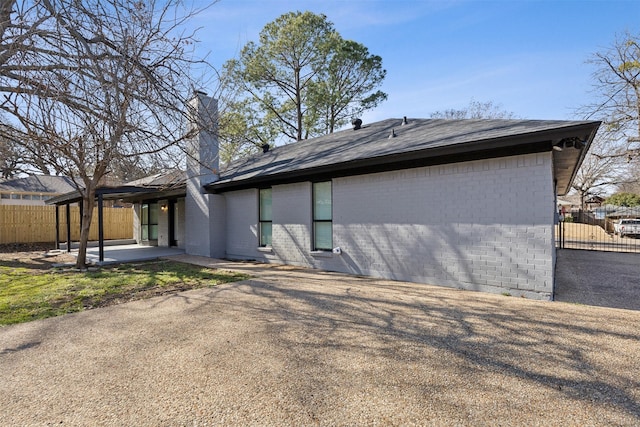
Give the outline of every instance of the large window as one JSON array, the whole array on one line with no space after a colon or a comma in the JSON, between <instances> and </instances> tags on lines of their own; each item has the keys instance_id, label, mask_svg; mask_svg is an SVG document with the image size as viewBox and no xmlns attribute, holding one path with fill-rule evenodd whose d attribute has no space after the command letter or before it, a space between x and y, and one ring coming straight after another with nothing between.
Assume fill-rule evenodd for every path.
<instances>
[{"instance_id":1,"label":"large window","mask_svg":"<svg viewBox=\"0 0 640 427\"><path fill-rule=\"evenodd\" d=\"M158 219L159 207L158 203L146 203L142 204L141 211L141 241L158 240Z\"/></svg>"},{"instance_id":2,"label":"large window","mask_svg":"<svg viewBox=\"0 0 640 427\"><path fill-rule=\"evenodd\" d=\"M313 183L313 250L332 250L333 246L332 233L332 190L331 181Z\"/></svg>"},{"instance_id":3,"label":"large window","mask_svg":"<svg viewBox=\"0 0 640 427\"><path fill-rule=\"evenodd\" d=\"M272 246L272 188L259 190L259 246L263 247Z\"/></svg>"}]
</instances>

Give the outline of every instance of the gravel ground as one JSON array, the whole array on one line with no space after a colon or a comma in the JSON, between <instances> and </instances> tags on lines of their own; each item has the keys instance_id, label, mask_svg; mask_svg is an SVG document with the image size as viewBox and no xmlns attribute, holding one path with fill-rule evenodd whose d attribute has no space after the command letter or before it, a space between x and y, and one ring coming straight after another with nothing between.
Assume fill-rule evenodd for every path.
<instances>
[{"instance_id":1,"label":"gravel ground","mask_svg":"<svg viewBox=\"0 0 640 427\"><path fill-rule=\"evenodd\" d=\"M587 426L640 425L640 312L628 310L539 301L281 267L223 263L185 256L181 259L251 272L255 279L22 324L0 328L0 426L82 425L201 426L225 425L539 425Z\"/></svg>"}]
</instances>

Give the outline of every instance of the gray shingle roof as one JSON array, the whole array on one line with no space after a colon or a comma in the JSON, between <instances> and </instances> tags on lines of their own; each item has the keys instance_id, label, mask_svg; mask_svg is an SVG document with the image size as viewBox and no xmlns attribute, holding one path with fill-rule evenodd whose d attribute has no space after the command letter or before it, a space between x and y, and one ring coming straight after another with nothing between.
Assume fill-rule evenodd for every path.
<instances>
[{"instance_id":1,"label":"gray shingle roof","mask_svg":"<svg viewBox=\"0 0 640 427\"><path fill-rule=\"evenodd\" d=\"M186 190L186 172L178 169L168 169L168 170L120 185L105 185L99 186L96 190L96 197L100 195L105 200L114 200L121 199L125 201L130 202L146 199L173 197L184 197ZM54 204L58 205L76 202L82 199L81 193L75 190L47 200L46 204Z\"/></svg>"},{"instance_id":2,"label":"gray shingle roof","mask_svg":"<svg viewBox=\"0 0 640 427\"><path fill-rule=\"evenodd\" d=\"M60 194L75 190L74 182L70 178L61 176L35 175L22 178L18 178L5 181L0 184L0 191L7 192L27 192L50 193Z\"/></svg>"},{"instance_id":3,"label":"gray shingle roof","mask_svg":"<svg viewBox=\"0 0 640 427\"><path fill-rule=\"evenodd\" d=\"M600 122L544 120L471 120L409 119L407 124L402 125L402 119L389 119L365 125L359 130L348 129L331 134L278 147L267 152L233 162L220 175L220 180L208 185L207 189L214 192L231 190L294 176L299 178L321 172L326 173L353 170L357 168L397 164L398 168L409 165L411 161L441 158L441 163L455 161L457 155L485 152L489 150L503 150L502 155L509 155L509 149L515 154L526 148L531 152L550 151L553 142L560 138L577 137L589 143L598 127ZM390 138L392 129L396 137Z\"/></svg>"},{"instance_id":4,"label":"gray shingle roof","mask_svg":"<svg viewBox=\"0 0 640 427\"><path fill-rule=\"evenodd\" d=\"M178 169L170 169L165 171L126 183L125 185L130 186L153 187L173 187L177 185L184 185L186 181L186 172Z\"/></svg>"}]
</instances>

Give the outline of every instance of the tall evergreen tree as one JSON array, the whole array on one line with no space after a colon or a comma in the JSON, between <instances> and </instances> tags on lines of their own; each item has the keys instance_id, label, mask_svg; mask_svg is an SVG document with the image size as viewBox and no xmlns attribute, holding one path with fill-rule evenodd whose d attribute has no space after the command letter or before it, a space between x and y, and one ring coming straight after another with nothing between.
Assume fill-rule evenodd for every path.
<instances>
[{"instance_id":1,"label":"tall evergreen tree","mask_svg":"<svg viewBox=\"0 0 640 427\"><path fill-rule=\"evenodd\" d=\"M362 112L375 107L386 98L386 94L376 89L382 82L386 74L380 57L369 54L367 48L356 42L344 40L325 16L307 12L292 12L281 16L264 27L260 34L258 43L250 42L242 50L238 59L229 60L225 65L225 82L237 96L237 105L242 107L241 111L251 113L241 126L234 125L236 129L249 134L251 139L261 143L272 142L275 134L286 139L296 141L331 132ZM233 133L226 133L230 140ZM242 120L242 114L235 119Z\"/></svg>"}]
</instances>

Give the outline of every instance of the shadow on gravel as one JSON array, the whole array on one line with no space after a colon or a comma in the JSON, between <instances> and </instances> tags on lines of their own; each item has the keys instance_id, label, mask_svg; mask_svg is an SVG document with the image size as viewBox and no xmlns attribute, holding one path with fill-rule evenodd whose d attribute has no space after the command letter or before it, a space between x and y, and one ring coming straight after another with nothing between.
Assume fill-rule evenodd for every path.
<instances>
[{"instance_id":1,"label":"shadow on gravel","mask_svg":"<svg viewBox=\"0 0 640 427\"><path fill-rule=\"evenodd\" d=\"M291 366L299 365L316 374L309 377L308 390L298 390L301 395L317 393L323 382L328 390L334 387L327 375L334 363L331 354L344 353L363 360L385 360L400 370L408 363L427 364L432 369L442 369L462 372L463 381L482 383L487 373L505 376L514 383L531 383L563 395L565 399L603 408L614 407L633 417L640 415L640 403L631 391L640 388L640 380L632 370L619 370L620 366L609 366L592 355L599 354L606 360L616 359L617 349L603 345L606 340L640 342L640 331L621 331L601 321L598 315L579 310L572 317L560 311L550 310L548 303L522 305L488 299L466 301L448 296L446 291L426 292L414 284L410 286L379 284L374 280L366 284L366 296L360 296L359 286L349 287L337 294L329 277L325 283L318 282L315 287L287 288L252 279L248 292L258 297L239 304L271 322L269 333L278 336L278 343L290 349ZM416 387L424 387L419 377L415 377ZM299 281L309 283L304 276ZM433 360L434 351L439 362ZM229 286L245 286L240 283Z\"/></svg>"},{"instance_id":2,"label":"shadow on gravel","mask_svg":"<svg viewBox=\"0 0 640 427\"><path fill-rule=\"evenodd\" d=\"M38 424L49 422L50 407L61 408L57 415L63 421L71 401L86 394L81 415L73 413L75 424L88 424L107 406L112 413L110 424L144 425L143 418L128 418L131 411L150 417L170 416L184 409L186 416L196 416L193 407L209 417L200 426L219 419L221 425L314 425L318 424L353 425L637 425L640 418L640 382L638 358L640 351L639 313L498 296L414 284L288 269L265 269L259 278L149 300L5 329L0 338L7 337L5 354L0 353L3 370L33 385L28 394L13 376L0 376L0 399L27 413L42 407ZM222 420L218 407L239 418ZM175 424L196 425L187 418L174 419ZM17 417L13 425L28 425ZM169 419L156 418L155 426ZM31 349L27 348L41 340L43 344ZM149 402L162 402L160 410ZM41 362L55 356L51 365Z\"/></svg>"},{"instance_id":3,"label":"shadow on gravel","mask_svg":"<svg viewBox=\"0 0 640 427\"><path fill-rule=\"evenodd\" d=\"M557 253L556 276L556 290L554 300L559 301L587 305L634 310L640 310L640 254L634 253L623 253L560 249Z\"/></svg>"},{"instance_id":4,"label":"shadow on gravel","mask_svg":"<svg viewBox=\"0 0 640 427\"><path fill-rule=\"evenodd\" d=\"M36 341L32 342L29 342L18 346L14 348L5 348L1 350L0 351L0 355L5 354L13 353L28 349L39 346L41 343L41 341Z\"/></svg>"}]
</instances>

